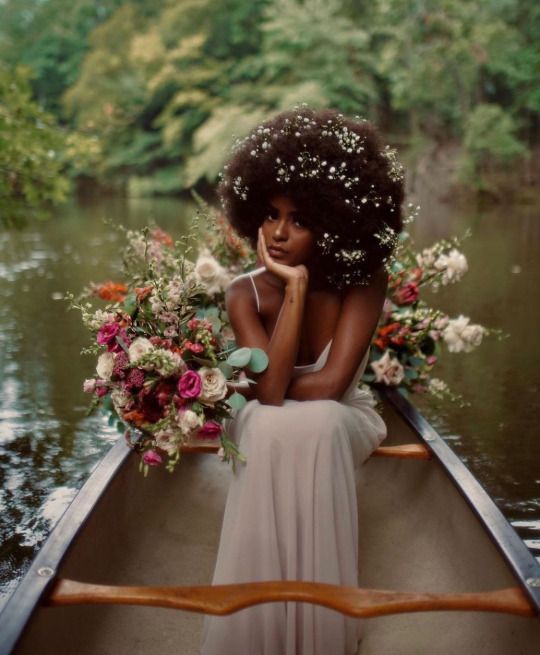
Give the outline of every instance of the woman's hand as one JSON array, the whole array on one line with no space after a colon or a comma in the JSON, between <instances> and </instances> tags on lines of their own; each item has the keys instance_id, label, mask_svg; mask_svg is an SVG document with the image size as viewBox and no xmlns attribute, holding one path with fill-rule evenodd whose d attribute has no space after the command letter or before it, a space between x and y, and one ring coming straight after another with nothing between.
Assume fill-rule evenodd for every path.
<instances>
[{"instance_id":1,"label":"woman's hand","mask_svg":"<svg viewBox=\"0 0 540 655\"><path fill-rule=\"evenodd\" d=\"M266 269L284 281L286 285L296 282L308 282L309 276L308 270L306 266L302 264L293 266L278 263L271 257L268 251L262 230L260 227L258 233L257 252L259 257Z\"/></svg>"}]
</instances>

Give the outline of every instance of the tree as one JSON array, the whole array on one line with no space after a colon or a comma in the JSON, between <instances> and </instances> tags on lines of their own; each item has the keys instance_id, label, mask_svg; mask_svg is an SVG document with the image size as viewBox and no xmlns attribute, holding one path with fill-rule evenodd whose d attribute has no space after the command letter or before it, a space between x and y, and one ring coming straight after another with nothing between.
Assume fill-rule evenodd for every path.
<instances>
[{"instance_id":1,"label":"tree","mask_svg":"<svg viewBox=\"0 0 540 655\"><path fill-rule=\"evenodd\" d=\"M65 198L69 185L67 178L61 174L61 163L60 153L64 145L64 135L56 125L52 117L31 100L30 73L20 68L13 73L2 66L0 70L0 224L7 226L24 223L28 218L34 217L41 218L47 215L47 204L61 201Z\"/></svg>"}]
</instances>

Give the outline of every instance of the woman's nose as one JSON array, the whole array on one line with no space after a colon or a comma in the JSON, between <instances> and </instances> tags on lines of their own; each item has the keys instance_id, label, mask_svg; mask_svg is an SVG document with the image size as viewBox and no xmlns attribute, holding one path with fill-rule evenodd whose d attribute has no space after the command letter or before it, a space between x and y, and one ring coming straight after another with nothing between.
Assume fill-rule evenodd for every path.
<instances>
[{"instance_id":1,"label":"woman's nose","mask_svg":"<svg viewBox=\"0 0 540 655\"><path fill-rule=\"evenodd\" d=\"M287 223L285 219L279 219L275 225L273 236L276 240L286 240L288 235L288 227Z\"/></svg>"}]
</instances>

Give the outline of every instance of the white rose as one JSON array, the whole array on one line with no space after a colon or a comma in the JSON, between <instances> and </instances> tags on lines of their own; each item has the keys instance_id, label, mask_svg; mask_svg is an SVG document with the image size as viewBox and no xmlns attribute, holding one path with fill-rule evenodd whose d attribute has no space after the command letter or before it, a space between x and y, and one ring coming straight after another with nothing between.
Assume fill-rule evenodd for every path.
<instances>
[{"instance_id":1,"label":"white rose","mask_svg":"<svg viewBox=\"0 0 540 655\"><path fill-rule=\"evenodd\" d=\"M180 410L177 415L177 421L180 428L183 433L188 436L193 432L199 429L203 424L203 420L201 416L195 412L191 410Z\"/></svg>"},{"instance_id":2,"label":"white rose","mask_svg":"<svg viewBox=\"0 0 540 655\"><path fill-rule=\"evenodd\" d=\"M153 351L154 347L151 342L147 339L143 337L139 337L133 341L128 350L129 355L129 359L131 363L135 362L142 357L147 354Z\"/></svg>"},{"instance_id":3,"label":"white rose","mask_svg":"<svg viewBox=\"0 0 540 655\"><path fill-rule=\"evenodd\" d=\"M156 446L160 449L166 452L168 455L173 456L176 452L178 448L179 438L173 434L169 431L162 431L155 433Z\"/></svg>"},{"instance_id":4,"label":"white rose","mask_svg":"<svg viewBox=\"0 0 540 655\"><path fill-rule=\"evenodd\" d=\"M216 368L202 367L198 372L202 382L202 390L198 400L204 403L212 404L219 400L223 399L227 393L227 384L226 379L220 369Z\"/></svg>"},{"instance_id":5,"label":"white rose","mask_svg":"<svg viewBox=\"0 0 540 655\"><path fill-rule=\"evenodd\" d=\"M440 255L434 264L435 268L440 271L443 271L442 282L443 285L458 281L468 269L468 265L465 256L456 249L452 249L447 255Z\"/></svg>"},{"instance_id":6,"label":"white rose","mask_svg":"<svg viewBox=\"0 0 540 655\"><path fill-rule=\"evenodd\" d=\"M371 366L376 376L376 382L382 382L387 385L399 385L404 377L404 369L400 362L395 358L391 357L390 351L388 349L381 358L371 363Z\"/></svg>"},{"instance_id":7,"label":"white rose","mask_svg":"<svg viewBox=\"0 0 540 655\"><path fill-rule=\"evenodd\" d=\"M99 377L104 380L110 380L112 375L114 364L114 357L113 353L109 352L105 352L100 355L98 359L96 367L96 371Z\"/></svg>"},{"instance_id":8,"label":"white rose","mask_svg":"<svg viewBox=\"0 0 540 655\"><path fill-rule=\"evenodd\" d=\"M227 272L208 251L202 251L196 262L194 271L196 279L201 285L205 287L209 295L213 295L225 289L231 281Z\"/></svg>"}]
</instances>

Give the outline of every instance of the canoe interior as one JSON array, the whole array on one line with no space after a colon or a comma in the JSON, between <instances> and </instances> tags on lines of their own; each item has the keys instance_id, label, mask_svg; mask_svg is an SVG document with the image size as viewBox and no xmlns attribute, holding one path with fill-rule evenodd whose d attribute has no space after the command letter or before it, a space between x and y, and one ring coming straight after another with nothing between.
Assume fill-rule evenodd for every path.
<instances>
[{"instance_id":1,"label":"canoe interior","mask_svg":"<svg viewBox=\"0 0 540 655\"><path fill-rule=\"evenodd\" d=\"M233 473L213 455L187 453L173 476L162 470L152 470L145 481L138 472L138 459L129 457L96 507L60 567L59 576L87 582L126 585L195 585L211 583L227 489ZM516 586L517 582L466 502L462 499L437 462L373 458L362 467L358 484L360 544L359 562L361 587L426 592L473 592ZM197 654L203 615L172 610L131 606L38 607L14 653L27 655L69 653L110 655ZM478 655L538 654L540 650L540 619L474 612L430 612L363 620L364 636L359 655L473 654ZM385 445L418 442L417 437L390 406L385 406L385 417L390 433Z\"/></svg>"}]
</instances>

